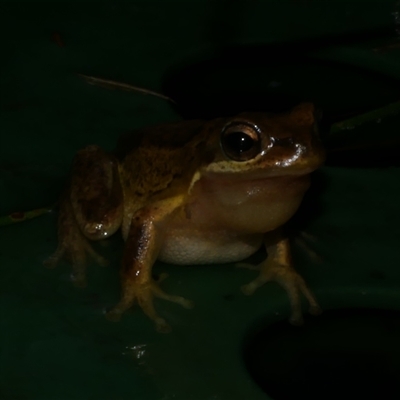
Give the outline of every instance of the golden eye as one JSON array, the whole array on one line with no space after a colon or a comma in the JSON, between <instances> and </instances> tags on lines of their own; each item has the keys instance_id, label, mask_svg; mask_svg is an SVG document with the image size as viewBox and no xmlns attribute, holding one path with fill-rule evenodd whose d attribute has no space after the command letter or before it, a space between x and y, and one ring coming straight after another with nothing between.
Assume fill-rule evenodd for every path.
<instances>
[{"instance_id":1,"label":"golden eye","mask_svg":"<svg viewBox=\"0 0 400 400\"><path fill-rule=\"evenodd\" d=\"M261 150L261 139L259 130L257 127L245 122L232 122L225 126L221 133L220 144L225 155L229 158L235 161L247 161L257 156Z\"/></svg>"}]
</instances>

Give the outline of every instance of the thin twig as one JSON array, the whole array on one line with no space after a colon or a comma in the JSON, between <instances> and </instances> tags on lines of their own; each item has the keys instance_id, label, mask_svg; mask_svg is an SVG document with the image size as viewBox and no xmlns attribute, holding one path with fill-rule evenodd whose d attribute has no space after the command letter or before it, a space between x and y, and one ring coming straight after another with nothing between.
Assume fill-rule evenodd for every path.
<instances>
[{"instance_id":1,"label":"thin twig","mask_svg":"<svg viewBox=\"0 0 400 400\"><path fill-rule=\"evenodd\" d=\"M5 226L21 222L38 217L45 214L52 212L54 209L55 205L52 206L40 208L28 211L16 212L13 213L8 215L2 216L0 216L0 226Z\"/></svg>"},{"instance_id":2,"label":"thin twig","mask_svg":"<svg viewBox=\"0 0 400 400\"><path fill-rule=\"evenodd\" d=\"M85 80L89 84L102 87L109 89L114 89L127 91L132 92L139 92L145 94L150 95L161 98L175 104L177 103L169 97L151 90L115 81L86 75L82 74L76 74Z\"/></svg>"}]
</instances>

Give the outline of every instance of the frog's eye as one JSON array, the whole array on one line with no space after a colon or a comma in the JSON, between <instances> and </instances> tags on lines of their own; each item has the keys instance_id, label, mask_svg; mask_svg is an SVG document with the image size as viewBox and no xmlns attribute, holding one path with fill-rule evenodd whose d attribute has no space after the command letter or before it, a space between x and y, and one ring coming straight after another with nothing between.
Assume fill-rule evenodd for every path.
<instances>
[{"instance_id":1,"label":"frog's eye","mask_svg":"<svg viewBox=\"0 0 400 400\"><path fill-rule=\"evenodd\" d=\"M261 139L258 127L256 127L247 123L239 122L232 122L223 128L220 141L222 149L226 156L231 159L237 161L247 161L252 159L260 153L261 149Z\"/></svg>"}]
</instances>

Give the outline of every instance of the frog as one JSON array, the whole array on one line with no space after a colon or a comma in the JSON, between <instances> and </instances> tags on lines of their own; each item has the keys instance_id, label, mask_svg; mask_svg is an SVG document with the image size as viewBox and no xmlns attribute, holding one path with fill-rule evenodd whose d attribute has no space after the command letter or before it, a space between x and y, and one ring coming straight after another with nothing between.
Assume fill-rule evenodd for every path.
<instances>
[{"instance_id":1,"label":"frog","mask_svg":"<svg viewBox=\"0 0 400 400\"><path fill-rule=\"evenodd\" d=\"M321 310L313 293L293 265L290 242L285 232L285 225L297 211L310 185L310 175L324 163L325 153L318 131L315 106L311 103L300 103L286 113L244 112L232 117L172 122L141 128L121 136L114 151L107 152L97 145L90 145L78 151L73 159L70 176L59 201L58 232L58 246L55 252L45 263L54 268L64 257L72 264L74 284L79 287L86 286L86 267L90 257L103 266L108 262L91 246L94 241L103 241L121 231L124 244L120 270L121 292L120 301L105 314L108 319L116 321L136 303L151 320L159 332L170 332L171 326L157 311L153 303L156 297L191 309L194 304L182 296L166 293L151 272L156 260L181 266L235 263L241 262L264 247L268 256L257 266L259 276L240 288L245 295L250 295L267 282L277 282L287 293L291 306L290 323L298 325L303 324L302 297L307 299L310 314L319 314Z\"/></svg>"}]
</instances>

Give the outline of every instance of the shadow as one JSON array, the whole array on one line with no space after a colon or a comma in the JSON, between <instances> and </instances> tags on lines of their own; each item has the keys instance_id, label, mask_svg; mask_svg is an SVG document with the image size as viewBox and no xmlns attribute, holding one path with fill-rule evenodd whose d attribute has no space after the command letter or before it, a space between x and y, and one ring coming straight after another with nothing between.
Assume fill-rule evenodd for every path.
<instances>
[{"instance_id":1,"label":"shadow","mask_svg":"<svg viewBox=\"0 0 400 400\"><path fill-rule=\"evenodd\" d=\"M398 361L400 350L397 339L400 332L400 311L366 309L345 309L328 311L317 318L306 316L306 324L301 328L292 326L284 321L271 326L259 326L248 335L244 344L243 355L246 366L251 376L264 392L276 400L297 399L352 399L356 398L371 399L397 399L400 395L398 377L400 371Z\"/></svg>"},{"instance_id":2,"label":"shadow","mask_svg":"<svg viewBox=\"0 0 400 400\"><path fill-rule=\"evenodd\" d=\"M303 200L297 212L289 221L286 225L286 230L288 235L292 240L300 234L298 233L307 231L307 227L312 221L316 220L325 213L321 200L323 193L329 185L329 180L326 174L322 170L318 170L311 175L311 185L310 187L304 196Z\"/></svg>"}]
</instances>

